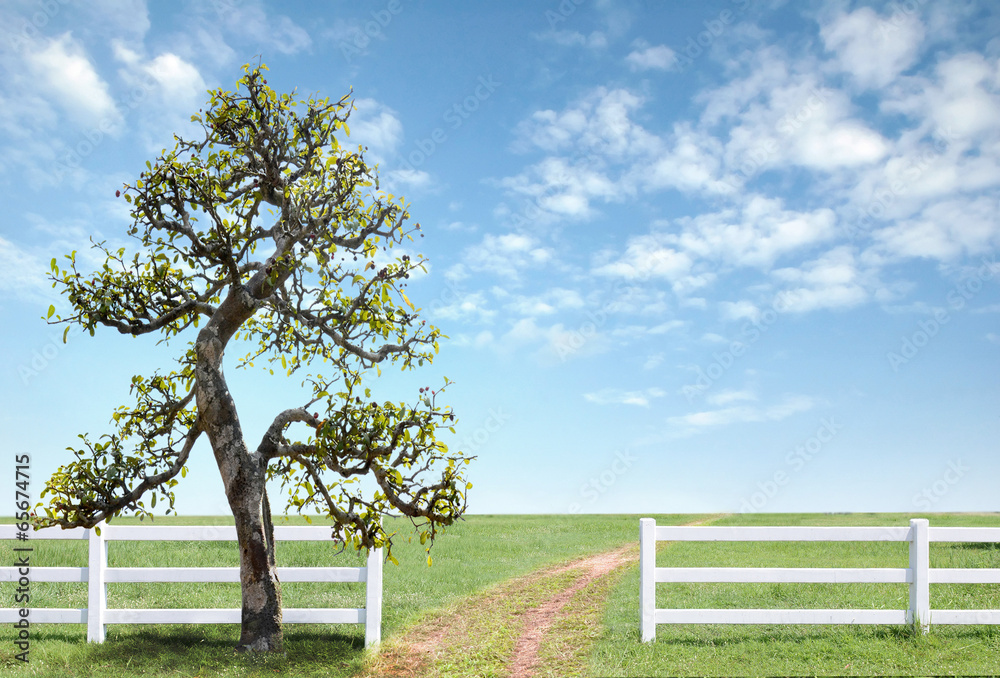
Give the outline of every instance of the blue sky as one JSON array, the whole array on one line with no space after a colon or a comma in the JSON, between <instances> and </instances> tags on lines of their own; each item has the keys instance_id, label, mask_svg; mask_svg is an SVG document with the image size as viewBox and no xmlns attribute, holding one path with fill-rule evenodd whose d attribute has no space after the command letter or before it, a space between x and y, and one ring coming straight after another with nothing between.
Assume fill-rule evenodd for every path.
<instances>
[{"instance_id":1,"label":"blue sky","mask_svg":"<svg viewBox=\"0 0 1000 678\"><path fill-rule=\"evenodd\" d=\"M113 193L191 124L210 87L233 88L242 64L262 56L272 88L338 97L354 89L351 144L365 144L388 190L405 196L426 237L413 248L430 258L429 272L409 285L410 298L450 337L435 364L412 373L384 370L375 392L395 401L448 377L456 382L446 393L461 420L451 443L472 454L470 510L475 513L996 510L1000 428L1000 263L1000 14L991 2L608 2L577 0L488 3L373 2L287 3L235 0L146 4L143 0L44 3L14 0L0 6L0 315L3 356L0 409L9 482L0 485L0 502L13 511L14 455L30 453L35 494L81 432L106 432L113 407L127 401L131 374L148 374L177 350L100 331L95 338L47 326L40 318L58 297L46 279L49 259L76 250L92 265L88 237L126 245L127 208ZM276 412L308 400L298 381L229 369L248 439L254 445ZM199 447L178 493L178 509L190 515L228 512L208 446Z\"/></svg>"}]
</instances>

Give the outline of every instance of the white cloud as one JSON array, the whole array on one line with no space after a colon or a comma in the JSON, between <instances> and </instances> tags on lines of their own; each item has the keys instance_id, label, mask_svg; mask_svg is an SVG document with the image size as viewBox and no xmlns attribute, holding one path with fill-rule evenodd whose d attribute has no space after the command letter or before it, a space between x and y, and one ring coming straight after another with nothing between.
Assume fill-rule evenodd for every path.
<instances>
[{"instance_id":1,"label":"white cloud","mask_svg":"<svg viewBox=\"0 0 1000 678\"><path fill-rule=\"evenodd\" d=\"M702 260L727 263L734 266L768 268L782 257L829 240L835 235L835 216L831 209L822 208L811 212L799 212L784 210L781 200L752 195L740 209L731 209L678 220L681 232L655 232L629 238L626 250L618 259L595 267L593 273L633 279L665 278L675 283L675 292L683 294L711 283L716 273L696 271L696 263Z\"/></svg>"},{"instance_id":2,"label":"white cloud","mask_svg":"<svg viewBox=\"0 0 1000 678\"><path fill-rule=\"evenodd\" d=\"M37 84L61 106L70 120L81 126L100 126L106 131L116 130L122 124L122 117L110 95L107 83L100 77L82 46L67 32L56 38L50 39L38 45L38 49L27 56L29 67L37 78Z\"/></svg>"},{"instance_id":3,"label":"white cloud","mask_svg":"<svg viewBox=\"0 0 1000 678\"><path fill-rule=\"evenodd\" d=\"M760 314L760 309L753 302L746 300L742 300L737 302L722 301L719 305L723 319L731 321L738 321L743 319L756 320Z\"/></svg>"},{"instance_id":4,"label":"white cloud","mask_svg":"<svg viewBox=\"0 0 1000 678\"><path fill-rule=\"evenodd\" d=\"M563 158L549 157L515 177L503 179L500 184L512 191L531 198L536 206L547 213L574 218L584 218L592 215L591 199L617 200L623 197L619 187L599 169L595 163L584 161L573 163Z\"/></svg>"},{"instance_id":5,"label":"white cloud","mask_svg":"<svg viewBox=\"0 0 1000 678\"><path fill-rule=\"evenodd\" d=\"M648 161L634 166L631 176L632 181L651 190L671 188L687 193L699 193L724 194L732 191L732 186L722 181L720 175L723 146L713 135L694 131L688 123L678 123L669 140L658 146L666 146L661 150L655 152L656 146L650 147L654 152Z\"/></svg>"},{"instance_id":6,"label":"white cloud","mask_svg":"<svg viewBox=\"0 0 1000 678\"><path fill-rule=\"evenodd\" d=\"M608 337L600 332L589 332L585 334L579 330L568 328L562 323L556 323L549 326L540 326L533 316L516 320L508 331L490 345L504 355L520 349L531 348L535 359L543 365L559 364L574 359L603 353L610 349L612 344Z\"/></svg>"},{"instance_id":7,"label":"white cloud","mask_svg":"<svg viewBox=\"0 0 1000 678\"><path fill-rule=\"evenodd\" d=\"M489 309L485 295L480 291L463 295L453 303L442 306L431 306L431 314L436 318L450 320L460 320L476 322L488 322L496 315L496 311Z\"/></svg>"},{"instance_id":8,"label":"white cloud","mask_svg":"<svg viewBox=\"0 0 1000 678\"><path fill-rule=\"evenodd\" d=\"M845 246L840 246L829 251L817 259L811 261L798 268L783 268L773 272L774 277L790 285L777 295L773 303L774 308L783 312L801 313L814 310L852 307L868 300L869 296L864 275L859 271L852 248Z\"/></svg>"},{"instance_id":9,"label":"white cloud","mask_svg":"<svg viewBox=\"0 0 1000 678\"><path fill-rule=\"evenodd\" d=\"M375 154L381 157L396 152L403 138L403 127L396 112L387 106L369 98L363 98L354 100L354 110L351 114L348 123L351 130L350 144L360 144L366 146Z\"/></svg>"},{"instance_id":10,"label":"white cloud","mask_svg":"<svg viewBox=\"0 0 1000 678\"><path fill-rule=\"evenodd\" d=\"M518 147L523 149L533 147L550 152L568 150L617 158L622 158L644 153L653 137L643 128L630 120L630 114L642 106L643 98L626 90L597 87L561 113L551 110L537 111L517 127Z\"/></svg>"},{"instance_id":11,"label":"white cloud","mask_svg":"<svg viewBox=\"0 0 1000 678\"><path fill-rule=\"evenodd\" d=\"M552 250L541 246L534 237L517 233L508 233L502 235L486 234L480 243L465 250L463 254L463 265L474 271L488 271L504 277L511 281L516 280L521 269L542 265L550 261L553 256Z\"/></svg>"},{"instance_id":12,"label":"white cloud","mask_svg":"<svg viewBox=\"0 0 1000 678\"><path fill-rule=\"evenodd\" d=\"M997 219L997 204L995 199L982 196L974 199L961 197L932 204L914 218L897 222L876 231L873 235L877 250L892 258L915 257L950 261L962 256L972 256L991 251L1000 246L1000 223Z\"/></svg>"},{"instance_id":13,"label":"white cloud","mask_svg":"<svg viewBox=\"0 0 1000 678\"><path fill-rule=\"evenodd\" d=\"M658 335L671 333L675 330L685 327L687 323L685 321L677 320L670 320L651 327L646 330L647 333L651 335Z\"/></svg>"},{"instance_id":14,"label":"white cloud","mask_svg":"<svg viewBox=\"0 0 1000 678\"><path fill-rule=\"evenodd\" d=\"M712 394L706 397L706 401L711 405L718 406L723 406L734 402L751 401L757 401L757 396L753 391L747 390L725 390L720 392Z\"/></svg>"},{"instance_id":15,"label":"white cloud","mask_svg":"<svg viewBox=\"0 0 1000 678\"><path fill-rule=\"evenodd\" d=\"M144 69L158 84L164 101L175 108L187 109L196 105L206 96L207 85L194 65L171 53L164 53L153 59Z\"/></svg>"},{"instance_id":16,"label":"white cloud","mask_svg":"<svg viewBox=\"0 0 1000 678\"><path fill-rule=\"evenodd\" d=\"M549 315L565 309L578 309L584 307L584 302L578 291L562 288L553 288L540 295L530 296L512 295L506 305L507 309L520 315L534 316Z\"/></svg>"},{"instance_id":17,"label":"white cloud","mask_svg":"<svg viewBox=\"0 0 1000 678\"><path fill-rule=\"evenodd\" d=\"M915 63L924 37L924 26L915 13L899 12L883 18L870 8L864 6L849 14L840 14L831 22L822 26L820 32L827 50L835 53L835 60L840 69L849 73L864 88L877 88L884 87L893 81L897 76Z\"/></svg>"},{"instance_id":18,"label":"white cloud","mask_svg":"<svg viewBox=\"0 0 1000 678\"><path fill-rule=\"evenodd\" d=\"M697 412L681 416L670 417L667 423L697 429L743 423L754 423L783 420L794 414L812 409L816 404L810 396L792 395L787 397L777 405L765 408L747 405Z\"/></svg>"},{"instance_id":19,"label":"white cloud","mask_svg":"<svg viewBox=\"0 0 1000 678\"><path fill-rule=\"evenodd\" d=\"M423 170L405 169L390 170L386 175L391 183L400 183L415 188L420 188L431 184L431 178L430 174Z\"/></svg>"},{"instance_id":20,"label":"white cloud","mask_svg":"<svg viewBox=\"0 0 1000 678\"><path fill-rule=\"evenodd\" d=\"M800 75L788 74L784 81L767 84L771 88L757 93L759 100L750 104L734 118L735 125L730 129L725 151L727 170L732 176L728 178L736 186L769 169L780 169L791 164L828 172L841 168L850 168L869 165L883 158L889 151L889 143L876 131L855 117L852 103L846 92L823 87L814 72Z\"/></svg>"},{"instance_id":21,"label":"white cloud","mask_svg":"<svg viewBox=\"0 0 1000 678\"><path fill-rule=\"evenodd\" d=\"M752 195L744 203L741 208L706 214L679 221L683 226L681 233L670 238L678 248L690 256L721 260L737 266L769 267L782 256L805 249L830 239L835 235L835 216L832 210L823 208L808 212L786 210L781 199Z\"/></svg>"},{"instance_id":22,"label":"white cloud","mask_svg":"<svg viewBox=\"0 0 1000 678\"><path fill-rule=\"evenodd\" d=\"M613 404L624 405L632 405L644 407L648 407L652 399L659 398L667 395L664 390L655 387L637 391L625 391L618 389L609 388L594 392L584 394L584 398L590 402L601 405Z\"/></svg>"},{"instance_id":23,"label":"white cloud","mask_svg":"<svg viewBox=\"0 0 1000 678\"><path fill-rule=\"evenodd\" d=\"M594 270L594 274L620 277L631 280L638 279L663 278L674 280L681 278L691 270L692 260L687 254L679 251L669 244L674 238L664 234L652 233L646 235L634 236L629 239L625 253L616 261L598 267Z\"/></svg>"},{"instance_id":24,"label":"white cloud","mask_svg":"<svg viewBox=\"0 0 1000 678\"><path fill-rule=\"evenodd\" d=\"M641 42L635 45L635 49L627 55L626 62L633 71L648 70L669 70L677 63L676 55L672 49L665 45L648 46Z\"/></svg>"},{"instance_id":25,"label":"white cloud","mask_svg":"<svg viewBox=\"0 0 1000 678\"><path fill-rule=\"evenodd\" d=\"M4 270L4 275L0 276L0 291L3 297L14 297L27 302L37 303L41 300L47 300L53 296L50 282L44 277L48 267L35 255L26 251L14 243L0 236L0 270Z\"/></svg>"},{"instance_id":26,"label":"white cloud","mask_svg":"<svg viewBox=\"0 0 1000 678\"><path fill-rule=\"evenodd\" d=\"M239 35L245 40L255 43L260 47L269 47L289 56L311 48L312 40L306 30L284 15L269 15L261 0L243 0L239 2L227 3L225 11L218 12L217 17L229 30Z\"/></svg>"},{"instance_id":27,"label":"white cloud","mask_svg":"<svg viewBox=\"0 0 1000 678\"><path fill-rule=\"evenodd\" d=\"M987 134L994 138L1000 129L1000 65L994 60L988 61L980 54L962 53L941 61L934 70L932 77L920 75L908 78L891 90L880 104L884 111L908 115L922 123L921 130L956 139L967 140Z\"/></svg>"}]
</instances>

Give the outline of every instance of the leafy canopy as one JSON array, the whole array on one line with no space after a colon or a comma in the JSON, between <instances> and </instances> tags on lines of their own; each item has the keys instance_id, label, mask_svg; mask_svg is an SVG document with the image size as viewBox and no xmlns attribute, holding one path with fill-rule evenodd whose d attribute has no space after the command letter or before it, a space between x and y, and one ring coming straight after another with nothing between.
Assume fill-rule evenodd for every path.
<instances>
[{"instance_id":1,"label":"leafy canopy","mask_svg":"<svg viewBox=\"0 0 1000 678\"><path fill-rule=\"evenodd\" d=\"M238 361L242 368L263 359L272 373L279 362L287 375L326 363L332 377L308 372L301 383L312 391L306 403L279 412L255 452L246 448L242 464L259 464L288 491L288 508L329 516L336 526L336 537L359 548L391 543L379 520L390 511L408 515L420 529L422 543L464 513L466 484L461 470L471 459L451 451L435 437L442 428L454 430L452 409L437 403L442 390L421 389L411 403L376 402L362 385L364 373L386 361L405 369L431 362L439 348L440 330L424 322L404 290L412 272L425 267L423 257L389 256L393 247L413 238L421 226L409 226L405 200L380 191L376 171L365 163L363 149L349 150L339 143L336 133L349 134L350 99L303 98L269 88L262 65L246 67L235 91L211 90L207 108L191 118L202 130L195 140L179 138L119 193L130 206L132 248L92 242L105 260L99 271L80 273L75 252L51 263L51 280L67 298L72 311L63 316L50 306L48 322L82 325L92 336L101 325L135 337L156 332L163 343L180 337L187 342L172 371L132 377L133 404L116 408L112 420L114 430L71 450L76 459L54 473L42 494L51 497L38 523L89 526L127 511L149 516L158 498L174 510L174 488L198 437L219 423L197 403L210 401L214 363L221 380L221 352L233 341L250 348ZM289 436L295 423L308 435L302 441ZM366 494L361 478L372 478L375 490ZM433 471L441 472L433 483L425 479Z\"/></svg>"}]
</instances>

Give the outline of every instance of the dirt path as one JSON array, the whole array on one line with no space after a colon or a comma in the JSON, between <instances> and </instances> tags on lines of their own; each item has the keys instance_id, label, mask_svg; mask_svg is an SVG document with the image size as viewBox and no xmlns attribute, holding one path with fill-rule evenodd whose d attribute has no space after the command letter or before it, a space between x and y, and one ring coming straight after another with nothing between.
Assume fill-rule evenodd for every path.
<instances>
[{"instance_id":1,"label":"dirt path","mask_svg":"<svg viewBox=\"0 0 1000 678\"><path fill-rule=\"evenodd\" d=\"M422 678L440 675L506 674L514 678L533 678L539 668L539 651L554 624L577 594L625 564L633 562L639 558L637 544L633 542L611 551L579 559L558 567L545 569L504 582L488 591L426 618L401 637L386 643L364 678L395 676L399 678ZM720 515L687 524L696 525L716 520Z\"/></svg>"},{"instance_id":2,"label":"dirt path","mask_svg":"<svg viewBox=\"0 0 1000 678\"><path fill-rule=\"evenodd\" d=\"M617 550L589 557L567 565L556 572L575 569L584 571L584 575L573 584L555 595L523 617L523 632L516 644L514 654L509 664L510 675L519 678L529 678L534 675L541 643L559 613L577 592L591 584L594 580L607 574L632 559L627 557L627 552L634 549L634 544L629 544Z\"/></svg>"}]
</instances>

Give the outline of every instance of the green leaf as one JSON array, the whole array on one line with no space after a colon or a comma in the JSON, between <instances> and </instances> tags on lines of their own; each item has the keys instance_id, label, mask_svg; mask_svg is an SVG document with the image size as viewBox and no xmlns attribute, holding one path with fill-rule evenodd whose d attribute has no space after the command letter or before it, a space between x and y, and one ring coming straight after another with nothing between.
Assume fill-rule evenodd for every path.
<instances>
[{"instance_id":1,"label":"green leaf","mask_svg":"<svg viewBox=\"0 0 1000 678\"><path fill-rule=\"evenodd\" d=\"M63 338L63 344L67 343L67 338L70 328L71 327L67 326L64 331Z\"/></svg>"},{"instance_id":2,"label":"green leaf","mask_svg":"<svg viewBox=\"0 0 1000 678\"><path fill-rule=\"evenodd\" d=\"M54 315L55 311L56 310L54 305L50 305L49 309L48 310L46 318L50 318Z\"/></svg>"}]
</instances>

